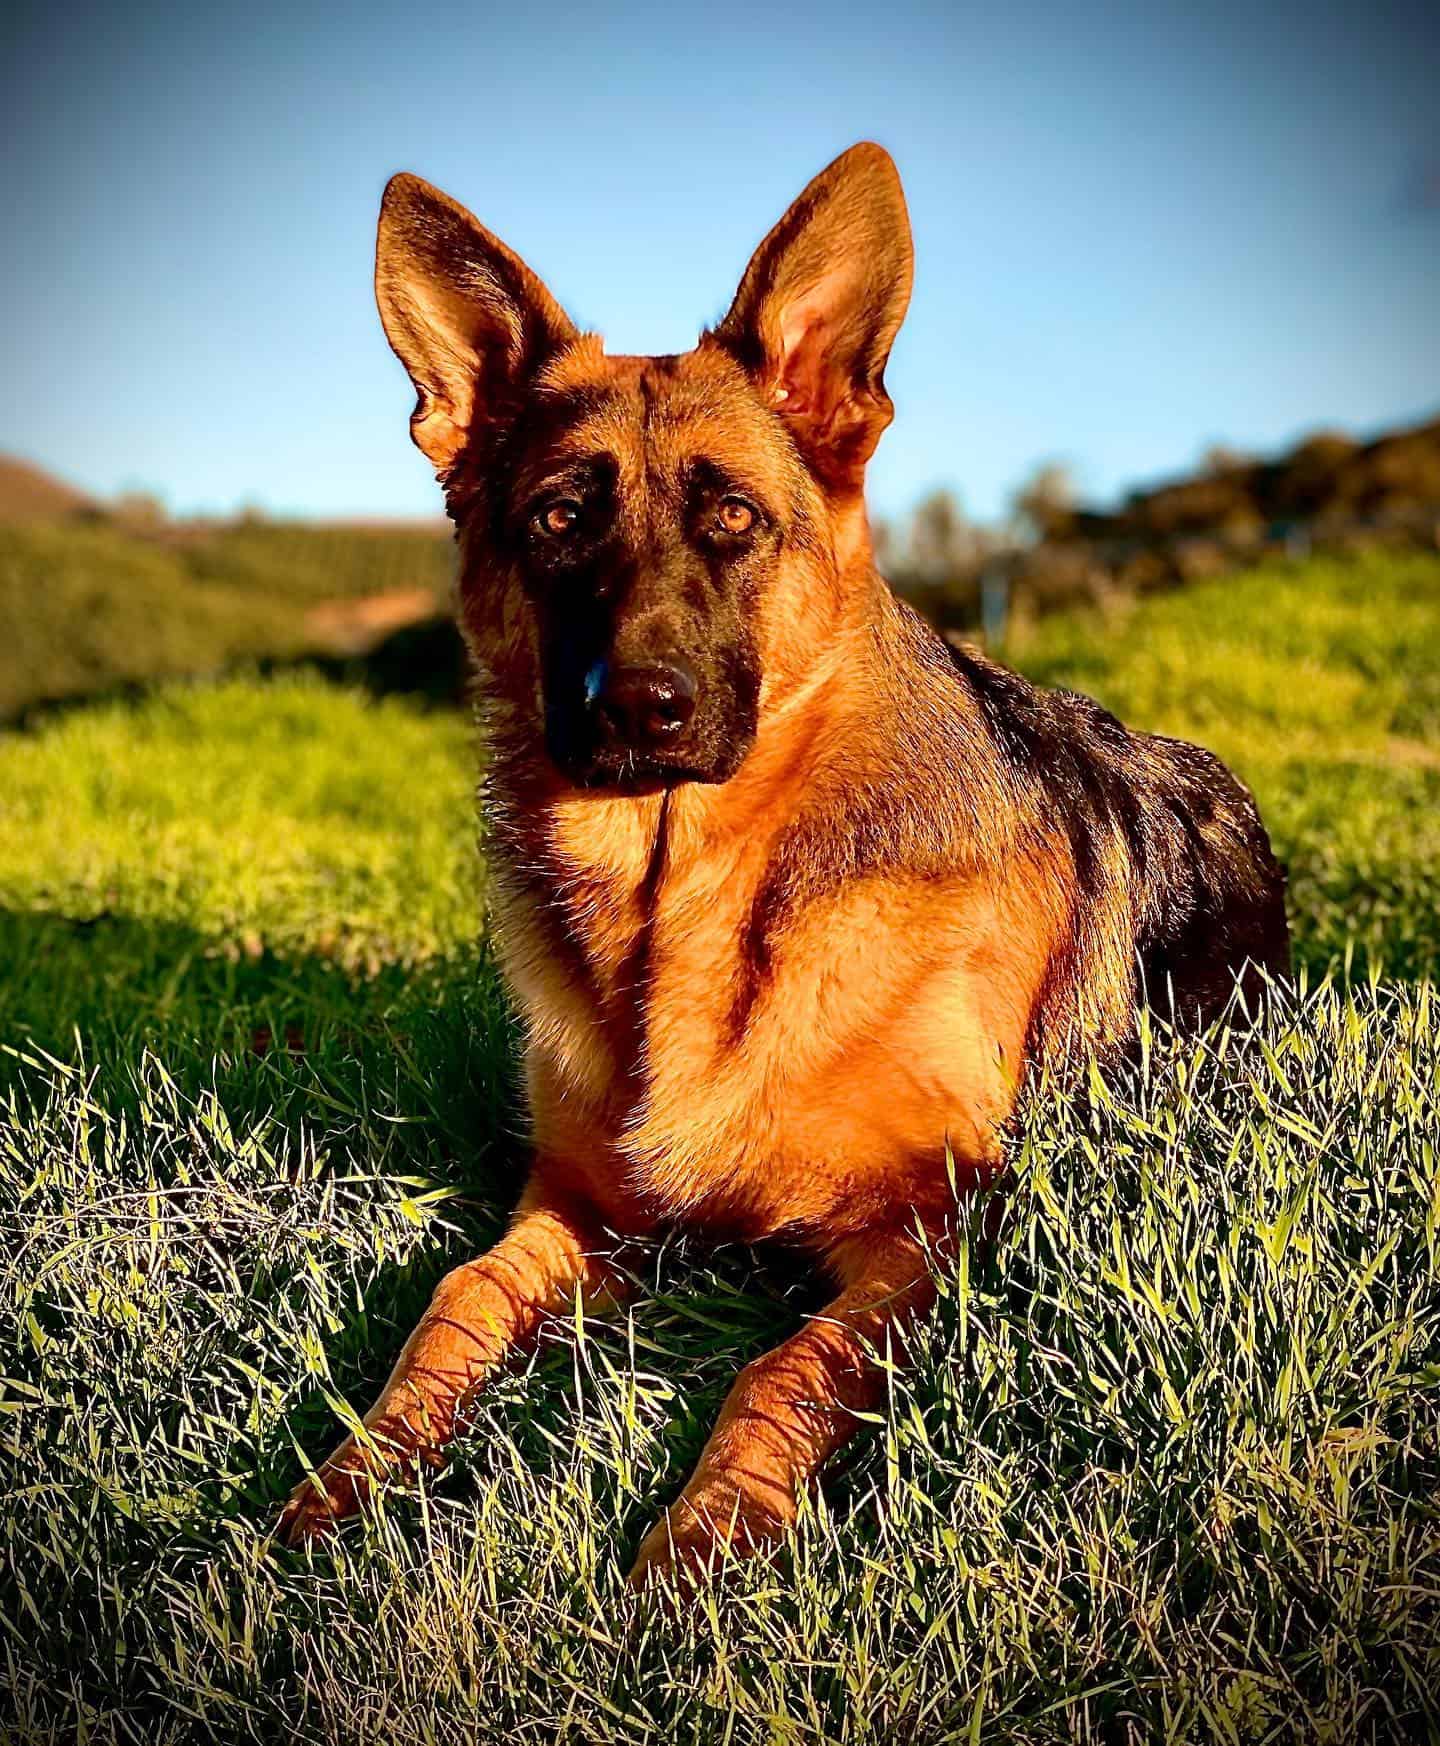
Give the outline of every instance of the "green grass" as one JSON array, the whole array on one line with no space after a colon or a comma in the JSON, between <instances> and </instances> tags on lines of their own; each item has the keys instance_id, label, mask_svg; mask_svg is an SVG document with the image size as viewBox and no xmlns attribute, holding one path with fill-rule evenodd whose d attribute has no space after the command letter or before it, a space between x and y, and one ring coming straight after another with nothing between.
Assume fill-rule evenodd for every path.
<instances>
[{"instance_id":1,"label":"green grass","mask_svg":"<svg viewBox=\"0 0 1440 1746\"><path fill-rule=\"evenodd\" d=\"M1151 602L1124 621L1055 621L1010 652L1031 672L1091 689L1133 721L1204 738L1251 780L1289 866L1303 989L1277 999L1256 1028L1184 1042L1153 1033L1142 1067L1072 1100L1040 1087L1017 1132L1008 1212L994 1245L967 1247L888 1402L775 1566L740 1569L678 1617L636 1616L621 1581L628 1553L693 1459L737 1366L792 1328L812 1300L755 1256L656 1253L626 1317L558 1326L528 1370L502 1383L450 1471L311 1558L275 1551L266 1533L300 1463L378 1383L439 1273L495 1235L522 1177L510 1025L484 945L468 732L458 720L292 678L179 688L69 713L0 746L0 1201L5 1221L0 1326L0 1738L9 1741L943 1741L1440 1740L1440 1021L1431 984L1440 933L1439 563L1382 559L1274 570Z\"/></svg>"}]
</instances>

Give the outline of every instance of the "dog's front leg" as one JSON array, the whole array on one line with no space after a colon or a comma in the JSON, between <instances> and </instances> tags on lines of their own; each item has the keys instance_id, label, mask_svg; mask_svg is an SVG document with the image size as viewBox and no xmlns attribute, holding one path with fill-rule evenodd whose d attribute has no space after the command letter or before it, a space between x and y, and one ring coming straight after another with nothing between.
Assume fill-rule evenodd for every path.
<instances>
[{"instance_id":1,"label":"dog's front leg","mask_svg":"<svg viewBox=\"0 0 1440 1746\"><path fill-rule=\"evenodd\" d=\"M542 1181L533 1177L508 1233L488 1254L449 1273L439 1285L422 1320L408 1340L377 1403L364 1418L365 1435L349 1438L294 1491L280 1520L278 1533L293 1545L316 1536L357 1509L367 1491L384 1473L404 1471L415 1457L438 1465L442 1447L453 1437L462 1405L504 1362L534 1338L546 1316L563 1311L579 1294L588 1300L617 1297L623 1293L623 1276L598 1253L604 1235L590 1215L547 1194Z\"/></svg>"},{"instance_id":2,"label":"dog's front leg","mask_svg":"<svg viewBox=\"0 0 1440 1746\"><path fill-rule=\"evenodd\" d=\"M629 1581L637 1587L667 1568L693 1579L721 1546L746 1555L778 1540L794 1519L799 1498L826 1461L857 1429L856 1413L872 1409L883 1394L883 1376L876 1355L884 1353L887 1332L900 1329L934 1300L934 1288L925 1255L909 1236L851 1242L832 1257L832 1268L844 1287L840 1295L785 1343L748 1365L737 1379L696 1468L680 1498L652 1528L640 1546Z\"/></svg>"}]
</instances>

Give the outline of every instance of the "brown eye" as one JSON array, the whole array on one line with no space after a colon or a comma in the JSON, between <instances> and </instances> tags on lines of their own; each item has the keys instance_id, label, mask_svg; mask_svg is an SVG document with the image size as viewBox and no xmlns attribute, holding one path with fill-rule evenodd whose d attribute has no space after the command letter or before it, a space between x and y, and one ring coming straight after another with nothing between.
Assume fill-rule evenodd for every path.
<instances>
[{"instance_id":1,"label":"brown eye","mask_svg":"<svg viewBox=\"0 0 1440 1746\"><path fill-rule=\"evenodd\" d=\"M580 506L571 500L553 502L540 512L537 518L537 527L546 535L553 538L562 538L573 532L578 525L580 517Z\"/></svg>"},{"instance_id":2,"label":"brown eye","mask_svg":"<svg viewBox=\"0 0 1440 1746\"><path fill-rule=\"evenodd\" d=\"M727 533L739 535L750 531L754 525L755 513L751 506L738 497L726 496L720 503L718 513L720 524Z\"/></svg>"}]
</instances>

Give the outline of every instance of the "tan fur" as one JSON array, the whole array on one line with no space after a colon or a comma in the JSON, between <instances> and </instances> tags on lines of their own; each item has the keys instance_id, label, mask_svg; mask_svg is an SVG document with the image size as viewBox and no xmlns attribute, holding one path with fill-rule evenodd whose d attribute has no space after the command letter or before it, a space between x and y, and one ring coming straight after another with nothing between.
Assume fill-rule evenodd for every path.
<instances>
[{"instance_id":1,"label":"tan fur","mask_svg":"<svg viewBox=\"0 0 1440 1746\"><path fill-rule=\"evenodd\" d=\"M742 1375L683 1497L640 1548L637 1581L674 1561L689 1568L721 1540L742 1547L770 1541L879 1385L869 1353L932 1295L917 1228L943 1247L954 1188L991 1177L1026 1073L1125 1041L1133 1024L1137 955L1185 905L1229 929L1212 965L1187 944L1148 950L1199 986L1217 988L1266 935L1267 847L1234 779L1198 788L1195 758L1133 736L1078 700L1045 704L980 662L963 673L875 575L861 493L864 463L890 416L882 368L908 298L911 254L898 178L877 146L849 152L811 185L759 248L725 323L681 359L612 358L570 324L527 268L443 196L406 177L388 191L376 277L387 331L418 385L416 437L439 467L461 542L459 615L479 671L495 945L520 1014L536 1165L512 1231L495 1252L446 1279L366 1423L291 1500L285 1529L303 1539L353 1509L374 1474L441 1448L473 1390L569 1296L621 1291L606 1243L674 1228L803 1245L841 1290L825 1313ZM567 777L546 749L547 634L543 592L522 519L547 481L603 466L608 480L603 564L593 586L623 593L606 624L611 656L627 661L695 636L707 578L731 576L759 679L754 731L744 758L722 778L594 788ZM706 572L686 520L697 467L714 469L766 510L768 537Z\"/></svg>"}]
</instances>

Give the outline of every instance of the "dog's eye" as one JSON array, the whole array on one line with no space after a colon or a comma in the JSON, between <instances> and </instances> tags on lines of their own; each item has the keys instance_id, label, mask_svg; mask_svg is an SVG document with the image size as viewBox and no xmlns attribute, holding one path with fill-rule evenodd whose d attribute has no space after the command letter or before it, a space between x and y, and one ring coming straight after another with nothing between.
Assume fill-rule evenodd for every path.
<instances>
[{"instance_id":1,"label":"dog's eye","mask_svg":"<svg viewBox=\"0 0 1440 1746\"><path fill-rule=\"evenodd\" d=\"M551 539L562 539L574 533L580 524L581 505L573 500L557 500L545 506L534 518L534 524L538 532Z\"/></svg>"},{"instance_id":2,"label":"dog's eye","mask_svg":"<svg viewBox=\"0 0 1440 1746\"><path fill-rule=\"evenodd\" d=\"M720 525L728 534L739 535L752 531L756 517L754 509L740 497L727 496L719 503L718 516Z\"/></svg>"}]
</instances>

